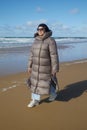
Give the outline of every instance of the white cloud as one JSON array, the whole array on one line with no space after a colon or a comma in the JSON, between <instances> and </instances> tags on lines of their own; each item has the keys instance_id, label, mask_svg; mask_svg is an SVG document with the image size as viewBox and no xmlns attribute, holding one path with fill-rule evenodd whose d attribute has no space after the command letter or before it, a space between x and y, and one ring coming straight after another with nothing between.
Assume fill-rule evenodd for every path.
<instances>
[{"instance_id":1,"label":"white cloud","mask_svg":"<svg viewBox=\"0 0 87 130\"><path fill-rule=\"evenodd\" d=\"M33 22L31 21L29 21L25 24L27 24L27 26L33 26Z\"/></svg>"},{"instance_id":2,"label":"white cloud","mask_svg":"<svg viewBox=\"0 0 87 130\"><path fill-rule=\"evenodd\" d=\"M87 25L83 26L77 29L77 32L84 35L85 36L87 36Z\"/></svg>"},{"instance_id":3,"label":"white cloud","mask_svg":"<svg viewBox=\"0 0 87 130\"><path fill-rule=\"evenodd\" d=\"M37 12L43 12L43 9L42 8L38 6L36 9Z\"/></svg>"},{"instance_id":4,"label":"white cloud","mask_svg":"<svg viewBox=\"0 0 87 130\"><path fill-rule=\"evenodd\" d=\"M6 36L13 36L14 34L14 27L9 25L4 25L0 26L0 36L3 36L1 37Z\"/></svg>"},{"instance_id":5,"label":"white cloud","mask_svg":"<svg viewBox=\"0 0 87 130\"><path fill-rule=\"evenodd\" d=\"M49 26L53 29L51 30L58 31L63 31L70 30L70 27L61 23L57 22L59 23L54 23Z\"/></svg>"},{"instance_id":6,"label":"white cloud","mask_svg":"<svg viewBox=\"0 0 87 130\"><path fill-rule=\"evenodd\" d=\"M18 30L22 30L23 28L23 26L16 26L15 29Z\"/></svg>"},{"instance_id":7,"label":"white cloud","mask_svg":"<svg viewBox=\"0 0 87 130\"><path fill-rule=\"evenodd\" d=\"M69 13L74 14L78 14L79 13L79 9L77 8L75 8L69 11L71 12Z\"/></svg>"}]
</instances>

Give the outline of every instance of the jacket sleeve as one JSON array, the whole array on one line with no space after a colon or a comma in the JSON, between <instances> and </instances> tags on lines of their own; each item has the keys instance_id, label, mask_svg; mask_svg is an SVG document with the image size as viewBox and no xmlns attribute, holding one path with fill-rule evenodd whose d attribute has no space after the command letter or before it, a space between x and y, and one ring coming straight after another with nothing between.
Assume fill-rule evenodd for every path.
<instances>
[{"instance_id":1,"label":"jacket sleeve","mask_svg":"<svg viewBox=\"0 0 87 130\"><path fill-rule=\"evenodd\" d=\"M28 66L28 68L32 68L33 58L33 47L31 47L29 55Z\"/></svg>"},{"instance_id":2,"label":"jacket sleeve","mask_svg":"<svg viewBox=\"0 0 87 130\"><path fill-rule=\"evenodd\" d=\"M59 61L58 52L57 45L54 39L52 39L50 40L49 49L51 61L52 72L55 73L59 71Z\"/></svg>"}]
</instances>

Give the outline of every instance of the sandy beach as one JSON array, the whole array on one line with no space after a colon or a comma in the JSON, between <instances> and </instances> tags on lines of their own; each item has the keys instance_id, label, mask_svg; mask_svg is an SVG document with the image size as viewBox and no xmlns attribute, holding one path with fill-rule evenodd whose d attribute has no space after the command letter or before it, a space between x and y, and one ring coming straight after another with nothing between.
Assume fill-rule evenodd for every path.
<instances>
[{"instance_id":1,"label":"sandy beach","mask_svg":"<svg viewBox=\"0 0 87 130\"><path fill-rule=\"evenodd\" d=\"M56 101L50 103L46 102L46 100L48 96L44 96L43 95L42 100L40 105L33 108L28 108L27 105L29 103L30 99L30 92L26 85L26 79L28 78L28 74L26 72L13 74L6 76L1 76L0 79L0 130L50 130L87 130L87 62L83 62L79 63L80 62L74 63L75 62L71 63L64 63L60 64L60 71L57 75L57 76L59 83L60 90L57 97Z\"/></svg>"}]
</instances>

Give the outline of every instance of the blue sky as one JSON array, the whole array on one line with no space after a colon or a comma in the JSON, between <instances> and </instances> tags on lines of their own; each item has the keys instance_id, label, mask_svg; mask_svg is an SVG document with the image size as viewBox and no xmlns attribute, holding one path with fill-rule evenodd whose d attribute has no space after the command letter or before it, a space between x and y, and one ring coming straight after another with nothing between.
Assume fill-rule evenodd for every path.
<instances>
[{"instance_id":1,"label":"blue sky","mask_svg":"<svg viewBox=\"0 0 87 130\"><path fill-rule=\"evenodd\" d=\"M38 24L42 23L46 23L53 32L53 36L62 37L72 36L75 37L80 36L84 37L86 36L87 38L87 1L85 0L44 0L0 0L0 37L11 36L27 36L33 36L33 35L35 32L38 25Z\"/></svg>"}]
</instances>

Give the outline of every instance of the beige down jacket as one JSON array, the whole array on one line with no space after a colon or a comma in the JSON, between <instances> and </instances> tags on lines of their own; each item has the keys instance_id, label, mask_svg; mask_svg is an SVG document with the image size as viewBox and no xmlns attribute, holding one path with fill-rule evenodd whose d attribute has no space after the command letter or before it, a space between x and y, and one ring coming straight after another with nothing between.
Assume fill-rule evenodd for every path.
<instances>
[{"instance_id":1,"label":"beige down jacket","mask_svg":"<svg viewBox=\"0 0 87 130\"><path fill-rule=\"evenodd\" d=\"M36 36L33 44L32 45L29 58L28 67L28 68L32 68L31 77L31 84L30 89L31 87L31 92L42 95L43 94L49 94L50 88L50 81L52 72L55 73L53 72L58 72L59 70L59 61L58 57L57 46L55 40L51 37L49 37L53 34L52 33L51 31L47 32L46 32L44 36L41 39L37 34Z\"/></svg>"}]
</instances>

